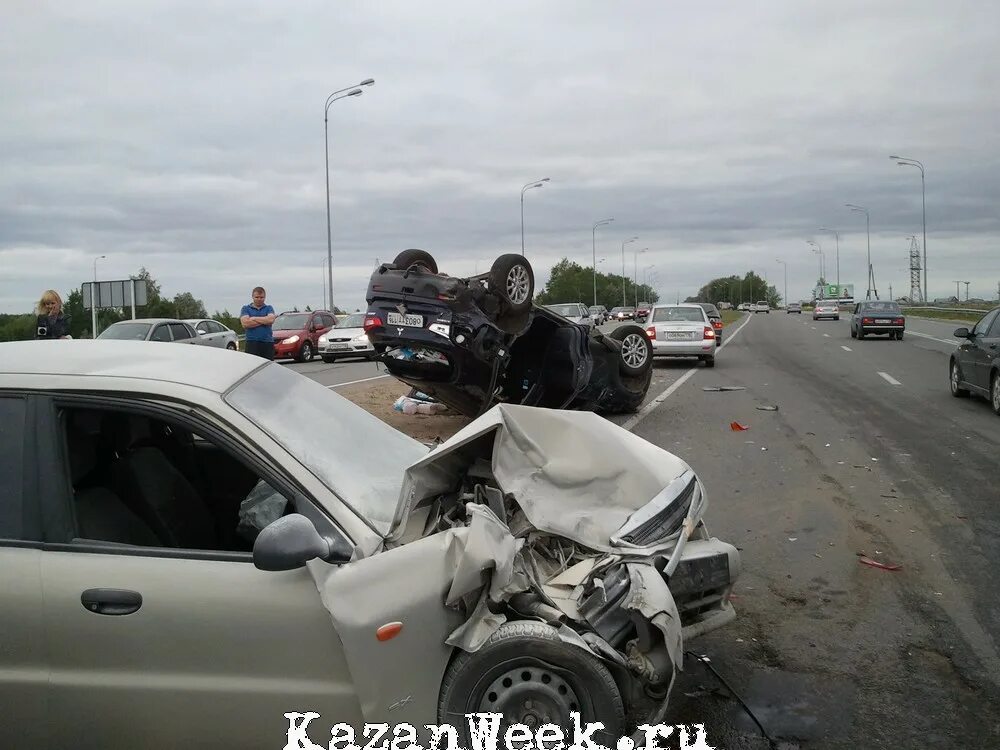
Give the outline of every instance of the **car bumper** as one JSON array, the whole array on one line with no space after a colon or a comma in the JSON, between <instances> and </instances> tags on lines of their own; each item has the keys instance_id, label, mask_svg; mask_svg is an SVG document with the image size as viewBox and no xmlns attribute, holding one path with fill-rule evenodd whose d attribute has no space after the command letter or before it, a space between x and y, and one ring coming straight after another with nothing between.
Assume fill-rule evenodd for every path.
<instances>
[{"instance_id":1,"label":"car bumper","mask_svg":"<svg viewBox=\"0 0 1000 750\"><path fill-rule=\"evenodd\" d=\"M654 356L701 356L712 354L717 345L715 339L706 340L705 339L687 341L651 340Z\"/></svg>"},{"instance_id":2,"label":"car bumper","mask_svg":"<svg viewBox=\"0 0 1000 750\"><path fill-rule=\"evenodd\" d=\"M820 314L813 314L813 319L816 320L825 318L834 319L841 317L839 313L824 313Z\"/></svg>"},{"instance_id":3,"label":"car bumper","mask_svg":"<svg viewBox=\"0 0 1000 750\"><path fill-rule=\"evenodd\" d=\"M300 341L293 344L275 343L274 346L274 354L275 358L293 358L298 356L303 342Z\"/></svg>"},{"instance_id":4,"label":"car bumper","mask_svg":"<svg viewBox=\"0 0 1000 750\"><path fill-rule=\"evenodd\" d=\"M336 342L327 344L319 350L320 354L324 356L364 356L374 354L374 348L370 342L362 344L355 344L351 342Z\"/></svg>"},{"instance_id":5,"label":"car bumper","mask_svg":"<svg viewBox=\"0 0 1000 750\"><path fill-rule=\"evenodd\" d=\"M883 334L895 332L901 332L905 331L905 325L863 325L859 328L866 334Z\"/></svg>"}]
</instances>

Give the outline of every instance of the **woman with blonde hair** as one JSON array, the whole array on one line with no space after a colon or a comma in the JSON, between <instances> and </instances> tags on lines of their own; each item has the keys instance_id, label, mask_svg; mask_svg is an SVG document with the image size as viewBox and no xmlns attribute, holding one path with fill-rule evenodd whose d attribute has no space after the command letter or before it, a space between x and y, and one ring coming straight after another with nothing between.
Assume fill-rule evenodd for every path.
<instances>
[{"instance_id":1,"label":"woman with blonde hair","mask_svg":"<svg viewBox=\"0 0 1000 750\"><path fill-rule=\"evenodd\" d=\"M65 339L72 338L69 334L70 318L62 312L62 299L56 291L50 289L43 294L38 304L35 339Z\"/></svg>"}]
</instances>

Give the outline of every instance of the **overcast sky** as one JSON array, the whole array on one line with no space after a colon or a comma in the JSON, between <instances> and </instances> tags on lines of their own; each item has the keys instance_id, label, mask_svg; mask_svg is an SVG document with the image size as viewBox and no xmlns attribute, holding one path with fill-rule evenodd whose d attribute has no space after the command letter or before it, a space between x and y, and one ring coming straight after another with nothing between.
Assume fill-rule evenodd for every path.
<instances>
[{"instance_id":1,"label":"overcast sky","mask_svg":"<svg viewBox=\"0 0 1000 750\"><path fill-rule=\"evenodd\" d=\"M526 252L543 284L552 264L564 256L590 265L593 222L614 216L597 234L601 269L622 271L621 241L639 235L626 249L626 271L633 272L633 249L643 249L638 270L653 264L662 297L687 296L712 277L755 269L784 289L779 258L787 261L789 297L806 299L820 267L806 240L822 243L829 279L836 281L836 240L819 226L840 230L840 279L865 290L865 217L843 207L848 201L870 207L872 259L880 292L908 293L907 234L921 235L920 172L889 161L890 153L921 159L927 170L927 218L931 297L955 294L955 279L972 281L971 296L996 297L1000 271L1000 74L999 3L844 0L833 2L392 2L51 2L6 0L0 8L0 312L26 312L49 286L65 293L91 278L97 254L99 278L124 278L147 266L167 295L189 290L212 310L238 310L255 284L264 284L276 309L322 305L326 251L323 103L329 93L372 76L377 84L330 107L330 162L335 300L342 307L363 308L367 279L376 259L389 260L401 249L418 246L435 254L443 271L456 275L484 270L497 254L520 250L520 188L527 181L548 176L552 182L525 195Z\"/></svg>"}]
</instances>

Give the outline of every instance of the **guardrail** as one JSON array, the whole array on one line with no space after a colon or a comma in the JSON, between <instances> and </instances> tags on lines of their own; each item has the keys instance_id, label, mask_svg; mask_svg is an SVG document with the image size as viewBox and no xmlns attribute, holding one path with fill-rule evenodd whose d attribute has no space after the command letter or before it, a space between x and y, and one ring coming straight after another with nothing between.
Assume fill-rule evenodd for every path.
<instances>
[{"instance_id":1,"label":"guardrail","mask_svg":"<svg viewBox=\"0 0 1000 750\"><path fill-rule=\"evenodd\" d=\"M952 312L974 314L985 314L993 308L953 308L932 306L922 305L924 306L910 305L901 305L902 309L922 311L929 311Z\"/></svg>"}]
</instances>

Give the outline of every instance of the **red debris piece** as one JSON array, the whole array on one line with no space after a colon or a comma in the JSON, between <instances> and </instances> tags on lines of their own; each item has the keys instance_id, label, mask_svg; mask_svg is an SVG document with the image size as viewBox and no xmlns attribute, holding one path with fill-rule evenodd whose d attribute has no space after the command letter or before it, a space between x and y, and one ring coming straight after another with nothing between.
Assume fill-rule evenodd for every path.
<instances>
[{"instance_id":1,"label":"red debris piece","mask_svg":"<svg viewBox=\"0 0 1000 750\"><path fill-rule=\"evenodd\" d=\"M731 422L730 427L732 431L745 431L749 429L749 425L743 425L739 423L734 421L735 422Z\"/></svg>"},{"instance_id":2,"label":"red debris piece","mask_svg":"<svg viewBox=\"0 0 1000 750\"><path fill-rule=\"evenodd\" d=\"M871 559L867 557L862 556L858 558L860 563L880 569L891 571L898 571L902 569L902 566L898 564L886 564Z\"/></svg>"}]
</instances>

